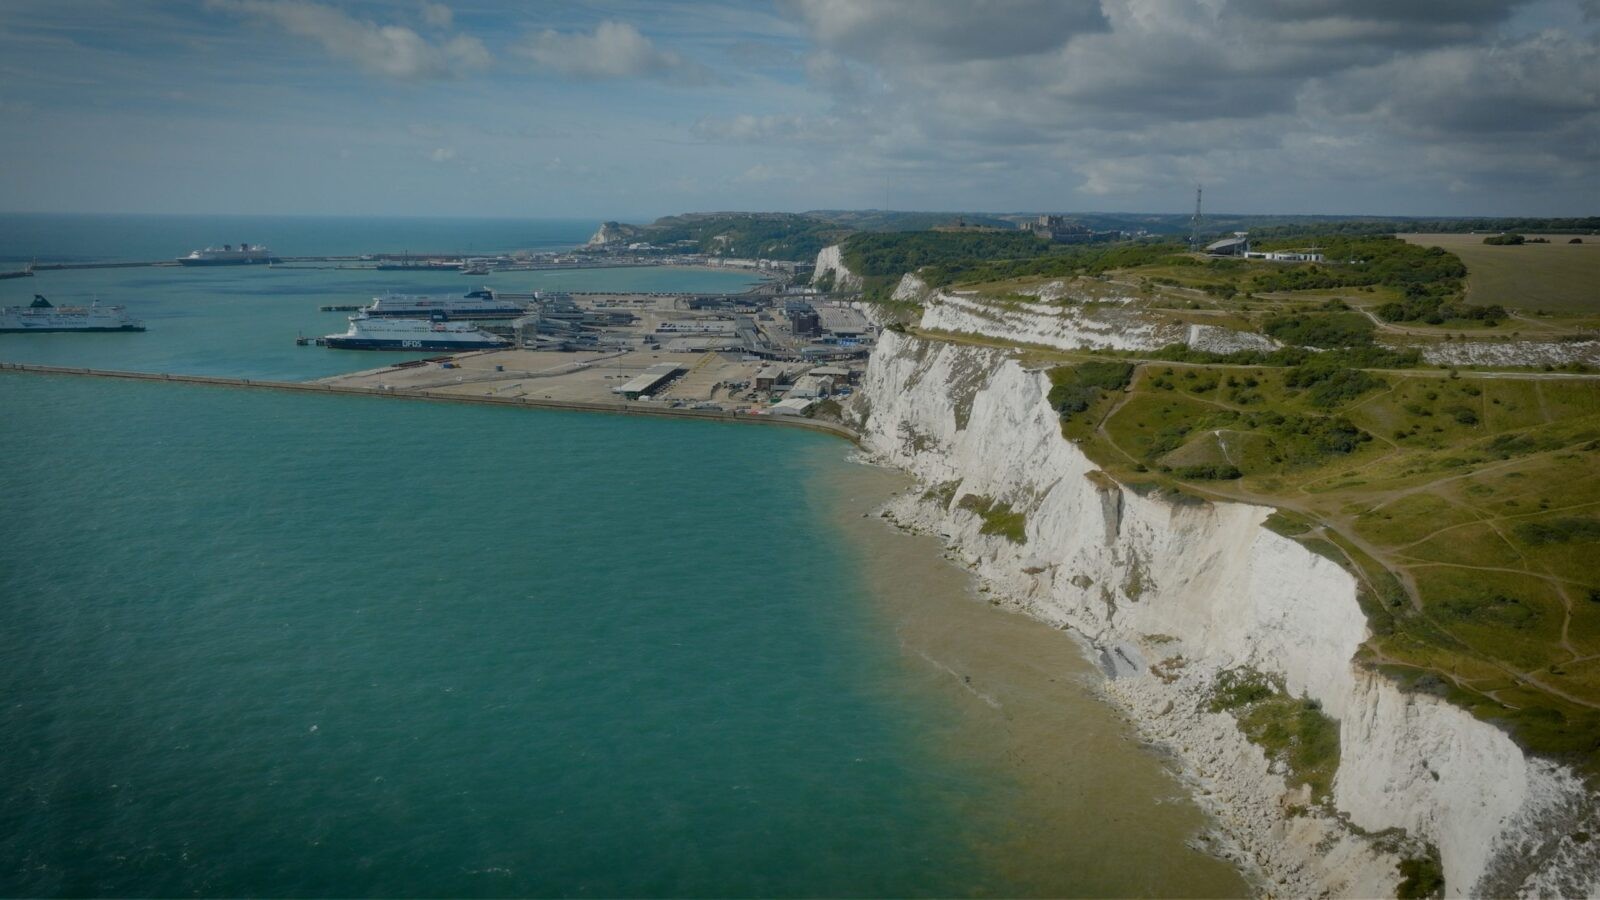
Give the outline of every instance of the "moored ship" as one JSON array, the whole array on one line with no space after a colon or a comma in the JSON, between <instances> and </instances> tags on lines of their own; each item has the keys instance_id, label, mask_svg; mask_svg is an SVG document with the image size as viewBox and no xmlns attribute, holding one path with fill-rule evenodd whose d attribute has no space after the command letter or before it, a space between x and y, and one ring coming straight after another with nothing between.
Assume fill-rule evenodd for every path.
<instances>
[{"instance_id":1,"label":"moored ship","mask_svg":"<svg viewBox=\"0 0 1600 900\"><path fill-rule=\"evenodd\" d=\"M337 349L446 351L456 352L499 348L509 346L509 341L491 334L467 323L410 318L377 318L361 315L351 317L347 333L327 336L322 339L324 346Z\"/></svg>"},{"instance_id":2,"label":"moored ship","mask_svg":"<svg viewBox=\"0 0 1600 900\"><path fill-rule=\"evenodd\" d=\"M208 247L202 250L191 251L188 255L176 259L183 266L205 266L267 264L281 263L282 259L272 255L269 249L264 246L241 243L236 247L231 244L225 244L222 248Z\"/></svg>"},{"instance_id":3,"label":"moored ship","mask_svg":"<svg viewBox=\"0 0 1600 900\"><path fill-rule=\"evenodd\" d=\"M101 306L96 302L89 306L55 306L42 296L36 294L31 305L26 307L11 307L0 309L0 333L99 332L141 332L146 330L143 322L129 317L122 306Z\"/></svg>"},{"instance_id":4,"label":"moored ship","mask_svg":"<svg viewBox=\"0 0 1600 900\"><path fill-rule=\"evenodd\" d=\"M393 293L374 298L372 303L362 311L368 316L380 318L389 317L460 319L510 319L525 316L526 310L519 304L511 301L496 299L491 290L485 288L457 297L439 297Z\"/></svg>"}]
</instances>

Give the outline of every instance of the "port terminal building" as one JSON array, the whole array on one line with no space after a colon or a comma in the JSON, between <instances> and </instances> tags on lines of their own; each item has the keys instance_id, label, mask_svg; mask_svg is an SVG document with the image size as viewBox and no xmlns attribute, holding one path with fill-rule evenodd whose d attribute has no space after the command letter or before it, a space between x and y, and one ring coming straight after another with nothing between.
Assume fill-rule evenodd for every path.
<instances>
[{"instance_id":1,"label":"port terminal building","mask_svg":"<svg viewBox=\"0 0 1600 900\"><path fill-rule=\"evenodd\" d=\"M612 392L621 395L629 400L636 400L643 396L648 396L652 394L685 369L676 363L662 363L651 366L641 373L620 386L612 388Z\"/></svg>"}]
</instances>

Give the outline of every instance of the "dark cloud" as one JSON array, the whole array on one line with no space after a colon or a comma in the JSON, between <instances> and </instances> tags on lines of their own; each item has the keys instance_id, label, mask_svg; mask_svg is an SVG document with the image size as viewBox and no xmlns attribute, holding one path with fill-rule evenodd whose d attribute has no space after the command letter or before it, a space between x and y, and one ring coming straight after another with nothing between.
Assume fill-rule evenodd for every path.
<instances>
[{"instance_id":1,"label":"dark cloud","mask_svg":"<svg viewBox=\"0 0 1600 900\"><path fill-rule=\"evenodd\" d=\"M1600 132L1600 43L1551 32L1514 42L1480 47L1456 47L1397 58L1385 64L1328 78L1306 94L1307 109L1323 109L1331 115L1360 118L1366 125L1426 143L1452 143L1457 147L1478 147L1485 152L1516 147L1560 159L1595 161Z\"/></svg>"},{"instance_id":2,"label":"dark cloud","mask_svg":"<svg viewBox=\"0 0 1600 900\"><path fill-rule=\"evenodd\" d=\"M1343 20L1416 25L1455 24L1482 28L1503 22L1517 6L1524 5L1525 0L1377 0L1233 0L1229 9L1242 17L1279 21Z\"/></svg>"},{"instance_id":3,"label":"dark cloud","mask_svg":"<svg viewBox=\"0 0 1600 900\"><path fill-rule=\"evenodd\" d=\"M1450 190L1503 164L1509 147L1536 150L1552 179L1569 177L1593 189L1597 177L1579 163L1593 159L1600 126L1600 39L1594 34L1507 34L1523 3L1498 0L1110 0L1098 3L946 3L791 0L786 8L807 29L815 48L806 65L812 84L832 99L832 128L859 136L858 159L889 167L895 160L941 158L949 165L1076 173L1078 192L1102 196L1136 196L1205 177L1245 182L1282 178L1296 190L1329 178L1408 178L1410 190ZM703 119L698 132L708 138L718 127ZM749 127L730 129L757 141Z\"/></svg>"}]
</instances>

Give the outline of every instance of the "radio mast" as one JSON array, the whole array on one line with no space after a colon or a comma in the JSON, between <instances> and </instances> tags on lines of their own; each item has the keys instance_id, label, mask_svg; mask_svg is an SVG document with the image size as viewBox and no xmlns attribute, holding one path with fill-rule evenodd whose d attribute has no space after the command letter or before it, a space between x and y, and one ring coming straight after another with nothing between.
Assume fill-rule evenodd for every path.
<instances>
[{"instance_id":1,"label":"radio mast","mask_svg":"<svg viewBox=\"0 0 1600 900\"><path fill-rule=\"evenodd\" d=\"M1202 187L1197 184L1195 210L1191 222L1191 226L1188 244L1191 250L1198 250L1201 242L1200 234L1202 219Z\"/></svg>"}]
</instances>

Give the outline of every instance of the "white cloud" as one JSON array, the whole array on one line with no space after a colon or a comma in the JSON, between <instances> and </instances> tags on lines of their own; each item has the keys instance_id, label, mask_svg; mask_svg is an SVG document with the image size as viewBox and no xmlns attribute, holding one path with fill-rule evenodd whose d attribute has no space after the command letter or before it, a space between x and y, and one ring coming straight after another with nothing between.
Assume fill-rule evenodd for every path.
<instances>
[{"instance_id":1,"label":"white cloud","mask_svg":"<svg viewBox=\"0 0 1600 900\"><path fill-rule=\"evenodd\" d=\"M479 39L465 35L457 35L439 43L432 42L408 27L358 20L335 8L306 0L208 0L207 5L276 25L292 35L313 41L334 57L352 62L370 74L405 79L449 77L488 67L492 61L490 53Z\"/></svg>"},{"instance_id":2,"label":"white cloud","mask_svg":"<svg viewBox=\"0 0 1600 900\"><path fill-rule=\"evenodd\" d=\"M691 127L691 133L700 140L726 142L807 142L827 140L835 136L840 121L832 117L811 117L787 115L738 115L728 119L702 118Z\"/></svg>"},{"instance_id":3,"label":"white cloud","mask_svg":"<svg viewBox=\"0 0 1600 900\"><path fill-rule=\"evenodd\" d=\"M424 1L422 5L422 15L424 23L430 27L438 29L449 29L453 23L453 10L445 4Z\"/></svg>"},{"instance_id":4,"label":"white cloud","mask_svg":"<svg viewBox=\"0 0 1600 900\"><path fill-rule=\"evenodd\" d=\"M717 80L711 71L699 63L658 47L629 23L607 20L598 24L592 33L545 30L530 35L514 50L538 66L575 78L595 79L654 78L675 83L693 85L708 84Z\"/></svg>"},{"instance_id":5,"label":"white cloud","mask_svg":"<svg viewBox=\"0 0 1600 900\"><path fill-rule=\"evenodd\" d=\"M442 147L434 149L427 154L427 158L434 162L439 163L449 162L455 158L457 154L455 148Z\"/></svg>"}]
</instances>

